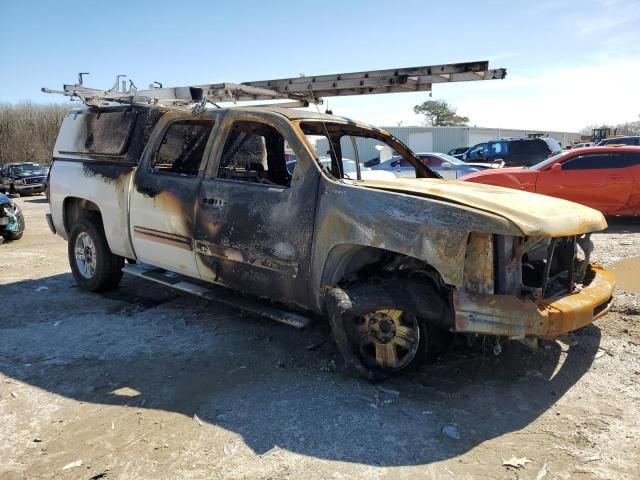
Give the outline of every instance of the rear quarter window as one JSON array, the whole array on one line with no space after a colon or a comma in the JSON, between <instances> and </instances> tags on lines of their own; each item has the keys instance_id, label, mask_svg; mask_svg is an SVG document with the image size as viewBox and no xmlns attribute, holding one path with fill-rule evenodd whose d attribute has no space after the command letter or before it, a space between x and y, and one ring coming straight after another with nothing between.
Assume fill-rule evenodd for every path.
<instances>
[{"instance_id":1,"label":"rear quarter window","mask_svg":"<svg viewBox=\"0 0 640 480\"><path fill-rule=\"evenodd\" d=\"M54 150L60 154L79 154L93 156L106 157L128 161L137 162L148 139L150 134L160 117L165 113L161 110L153 109L128 108L97 111L93 110L70 112L65 119L61 128Z\"/></svg>"},{"instance_id":2,"label":"rear quarter window","mask_svg":"<svg viewBox=\"0 0 640 480\"><path fill-rule=\"evenodd\" d=\"M512 150L514 153L529 154L545 154L545 155L549 152L549 148L546 143L542 140L526 140L522 141L517 141L512 143Z\"/></svg>"}]
</instances>

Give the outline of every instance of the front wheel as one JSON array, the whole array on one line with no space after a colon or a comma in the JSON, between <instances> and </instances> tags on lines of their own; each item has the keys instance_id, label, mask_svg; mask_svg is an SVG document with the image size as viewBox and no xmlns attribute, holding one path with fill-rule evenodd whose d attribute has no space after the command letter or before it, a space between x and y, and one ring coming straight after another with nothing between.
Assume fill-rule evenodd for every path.
<instances>
[{"instance_id":1,"label":"front wheel","mask_svg":"<svg viewBox=\"0 0 640 480\"><path fill-rule=\"evenodd\" d=\"M68 253L70 266L76 283L83 289L94 292L107 291L116 288L122 277L122 269L124 265L124 258L110 252L102 226L89 219L81 219L71 230L68 243Z\"/></svg>"},{"instance_id":2,"label":"front wheel","mask_svg":"<svg viewBox=\"0 0 640 480\"><path fill-rule=\"evenodd\" d=\"M377 283L366 284L345 290L334 287L327 290L327 309L334 337L339 349L347 364L368 380L377 381L405 373L436 357L443 352L448 342L448 332L441 326L446 310L444 302L427 282L418 289L427 300L415 301L408 292L407 284L400 279ZM415 282L406 278L406 282Z\"/></svg>"}]
</instances>

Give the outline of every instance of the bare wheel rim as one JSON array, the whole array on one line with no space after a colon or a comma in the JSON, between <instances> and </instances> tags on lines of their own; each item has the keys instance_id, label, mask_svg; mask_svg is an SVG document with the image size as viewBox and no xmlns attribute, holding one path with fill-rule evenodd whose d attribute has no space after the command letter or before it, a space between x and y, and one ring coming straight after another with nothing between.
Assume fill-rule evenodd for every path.
<instances>
[{"instance_id":1,"label":"bare wheel rim","mask_svg":"<svg viewBox=\"0 0 640 480\"><path fill-rule=\"evenodd\" d=\"M75 259L79 273L85 278L90 279L95 275L97 257L96 256L96 249L94 241L89 234L85 232L81 232L76 238L74 247Z\"/></svg>"},{"instance_id":2,"label":"bare wheel rim","mask_svg":"<svg viewBox=\"0 0 640 480\"><path fill-rule=\"evenodd\" d=\"M417 352L420 341L420 331L417 318L401 310L391 309L380 309L360 317L358 328L358 347L364 363L370 367L395 370L404 368L413 360Z\"/></svg>"}]
</instances>

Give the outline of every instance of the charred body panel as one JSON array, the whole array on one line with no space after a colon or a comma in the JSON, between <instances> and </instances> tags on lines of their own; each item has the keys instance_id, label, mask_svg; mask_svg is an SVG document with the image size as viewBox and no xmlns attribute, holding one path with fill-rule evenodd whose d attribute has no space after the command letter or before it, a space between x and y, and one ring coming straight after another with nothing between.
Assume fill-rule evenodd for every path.
<instances>
[{"instance_id":1,"label":"charred body panel","mask_svg":"<svg viewBox=\"0 0 640 480\"><path fill-rule=\"evenodd\" d=\"M464 274L464 262L469 234L473 232L512 234L519 233L517 229L504 219L487 213L481 213L460 205L391 192L375 190L325 180L321 183L316 227L314 261L314 283L319 288L336 280L333 267L325 262L336 248L346 245L378 248L404 255L424 261L436 270L448 285L462 287Z\"/></svg>"},{"instance_id":2,"label":"charred body panel","mask_svg":"<svg viewBox=\"0 0 640 480\"><path fill-rule=\"evenodd\" d=\"M166 110L140 107L111 107L104 109L83 109L70 112L64 120L54 148L51 176L55 178L55 187L50 190L51 219L55 229L65 240L80 211L91 205L89 210L101 216L109 247L113 253L130 258L136 258L128 231L129 219L129 195L133 174L152 131ZM93 178L96 182L86 181Z\"/></svg>"},{"instance_id":3,"label":"charred body panel","mask_svg":"<svg viewBox=\"0 0 640 480\"><path fill-rule=\"evenodd\" d=\"M468 293L464 291L454 292L455 332L468 332L502 336L513 338L524 338L528 336L547 338L554 338L589 324L607 313L611 304L615 281L613 274L597 266L591 266L591 277L581 289L577 289L566 295L548 298L533 300L512 295L488 295Z\"/></svg>"},{"instance_id":4,"label":"charred body panel","mask_svg":"<svg viewBox=\"0 0 640 480\"><path fill-rule=\"evenodd\" d=\"M197 260L202 278L238 290L260 296L266 296L281 303L304 308L311 306L309 284L317 190L320 172L291 125L282 115L250 112L230 110L223 118L215 135L206 177L202 184L199 202L195 235ZM298 155L298 165L292 177L288 179L288 172L272 171L278 165L268 165L272 176L269 180L250 182L220 177L222 157L227 144L235 138L232 133L239 125L246 134L249 127L254 127L259 134L277 133Z\"/></svg>"},{"instance_id":5,"label":"charred body panel","mask_svg":"<svg viewBox=\"0 0 640 480\"><path fill-rule=\"evenodd\" d=\"M55 178L55 185L50 191L52 220L56 230L63 238L67 239L71 228L80 216L79 210L96 213L101 216L109 247L113 253L130 258L135 258L127 227L129 222L128 207L128 196L134 167L127 165L116 165L104 166L116 180L96 174L95 170L106 171L90 162L71 161L67 158L56 157L51 168L51 176ZM91 163L91 167L85 168L86 163ZM88 178L96 179L89 183ZM65 195L65 191L74 193Z\"/></svg>"},{"instance_id":6,"label":"charred body panel","mask_svg":"<svg viewBox=\"0 0 640 480\"><path fill-rule=\"evenodd\" d=\"M135 175L131 196L130 226L133 244L140 259L157 266L198 278L199 274L194 255L194 236L200 186L204 177L204 170L214 136L210 134L218 122L218 115L209 115L196 118L185 112L172 112L164 115L151 135ZM178 164L178 160L186 160L184 165ZM172 237L177 240L173 242L167 240Z\"/></svg>"}]
</instances>

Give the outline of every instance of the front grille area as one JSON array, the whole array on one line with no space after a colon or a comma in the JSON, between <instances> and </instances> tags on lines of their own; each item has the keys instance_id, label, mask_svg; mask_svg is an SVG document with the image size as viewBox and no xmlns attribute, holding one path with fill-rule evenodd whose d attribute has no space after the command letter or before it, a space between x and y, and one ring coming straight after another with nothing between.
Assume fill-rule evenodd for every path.
<instances>
[{"instance_id":1,"label":"front grille area","mask_svg":"<svg viewBox=\"0 0 640 480\"><path fill-rule=\"evenodd\" d=\"M532 292L537 298L550 298L560 295L569 293L573 291L577 281L581 282L584 274L582 267L583 261L577 258L577 238L573 236L554 238L533 248L522 256L522 279L523 289Z\"/></svg>"},{"instance_id":2,"label":"front grille area","mask_svg":"<svg viewBox=\"0 0 640 480\"><path fill-rule=\"evenodd\" d=\"M35 177L33 178L28 178L24 180L26 185L31 184L39 184L44 182L45 178L46 177Z\"/></svg>"}]
</instances>

